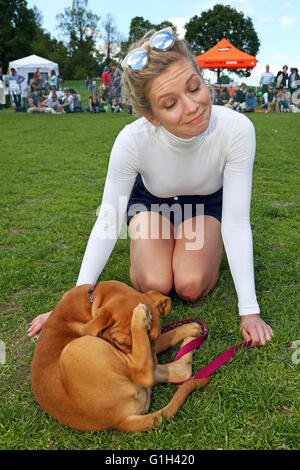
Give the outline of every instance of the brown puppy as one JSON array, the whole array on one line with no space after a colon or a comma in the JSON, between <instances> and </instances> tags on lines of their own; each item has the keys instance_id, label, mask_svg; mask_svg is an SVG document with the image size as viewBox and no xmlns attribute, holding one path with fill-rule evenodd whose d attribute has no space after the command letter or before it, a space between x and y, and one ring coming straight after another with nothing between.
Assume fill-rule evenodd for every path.
<instances>
[{"instance_id":1,"label":"brown puppy","mask_svg":"<svg viewBox=\"0 0 300 470\"><path fill-rule=\"evenodd\" d=\"M87 431L113 428L129 432L136 432L157 427L163 414L168 420L177 412L187 395L199 385L204 386L210 379L192 380L180 386L168 405L160 411L146 415L150 402L152 385L164 382L180 382L190 377L192 370L192 353L187 354L172 364L157 365L156 353L166 349L185 338L184 344L202 333L201 328L197 323L186 324L161 335L160 316L169 314L171 303L169 298L153 290L143 294L125 284L115 281L105 281L98 284L93 292L94 300L91 306L88 290L91 285L84 285L73 288L64 295L45 324L39 337L31 366L31 378L34 394L42 408L62 423L76 429Z\"/></svg>"}]
</instances>

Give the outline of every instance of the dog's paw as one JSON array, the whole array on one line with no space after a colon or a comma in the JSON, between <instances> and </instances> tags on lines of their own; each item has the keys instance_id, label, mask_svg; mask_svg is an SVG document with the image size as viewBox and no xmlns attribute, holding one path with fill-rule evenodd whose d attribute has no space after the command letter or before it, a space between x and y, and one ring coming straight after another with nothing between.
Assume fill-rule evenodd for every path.
<instances>
[{"instance_id":1,"label":"dog's paw","mask_svg":"<svg viewBox=\"0 0 300 470\"><path fill-rule=\"evenodd\" d=\"M134 311L135 315L138 315L139 319L144 321L145 325L146 323L146 329L149 331L151 329L152 325L152 319L151 310L149 306L145 304L140 303L135 307Z\"/></svg>"},{"instance_id":2,"label":"dog's paw","mask_svg":"<svg viewBox=\"0 0 300 470\"><path fill-rule=\"evenodd\" d=\"M202 335L203 331L203 329L201 325L195 322L193 322L186 325L187 329L187 336L197 337Z\"/></svg>"}]
</instances>

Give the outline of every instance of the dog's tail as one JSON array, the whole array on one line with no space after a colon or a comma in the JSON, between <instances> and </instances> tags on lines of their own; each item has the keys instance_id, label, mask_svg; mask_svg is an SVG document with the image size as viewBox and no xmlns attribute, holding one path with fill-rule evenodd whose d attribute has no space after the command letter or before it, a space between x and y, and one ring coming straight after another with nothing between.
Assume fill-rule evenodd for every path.
<instances>
[{"instance_id":1,"label":"dog's tail","mask_svg":"<svg viewBox=\"0 0 300 470\"><path fill-rule=\"evenodd\" d=\"M202 379L193 379L186 382L180 386L167 406L160 410L146 415L134 415L127 418L118 425L119 430L129 432L140 432L156 428L160 425L163 417L168 421L175 415L182 405L188 395L194 390L199 387L204 387L212 379L208 378L204 378Z\"/></svg>"}]
</instances>

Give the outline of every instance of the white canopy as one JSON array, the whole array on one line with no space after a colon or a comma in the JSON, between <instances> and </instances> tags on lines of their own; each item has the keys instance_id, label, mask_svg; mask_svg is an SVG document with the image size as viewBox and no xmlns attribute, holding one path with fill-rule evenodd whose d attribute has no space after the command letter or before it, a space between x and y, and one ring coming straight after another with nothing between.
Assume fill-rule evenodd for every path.
<instances>
[{"instance_id":1,"label":"white canopy","mask_svg":"<svg viewBox=\"0 0 300 470\"><path fill-rule=\"evenodd\" d=\"M53 68L58 76L59 72L58 64L43 58L36 55L31 55L20 59L16 60L9 63L9 69L15 68L16 72L22 75L26 78L21 85L22 89L26 88L29 85L34 73L35 73L37 68L38 68L42 76L46 73L48 75Z\"/></svg>"}]
</instances>

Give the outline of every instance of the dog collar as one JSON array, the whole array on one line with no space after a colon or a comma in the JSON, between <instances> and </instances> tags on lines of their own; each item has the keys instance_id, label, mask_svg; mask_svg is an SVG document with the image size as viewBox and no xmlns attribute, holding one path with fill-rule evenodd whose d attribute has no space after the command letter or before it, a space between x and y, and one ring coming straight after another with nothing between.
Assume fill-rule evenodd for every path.
<instances>
[{"instance_id":1,"label":"dog collar","mask_svg":"<svg viewBox=\"0 0 300 470\"><path fill-rule=\"evenodd\" d=\"M92 305L94 300L93 295L93 293L97 284L93 284L88 290L90 303Z\"/></svg>"}]
</instances>

